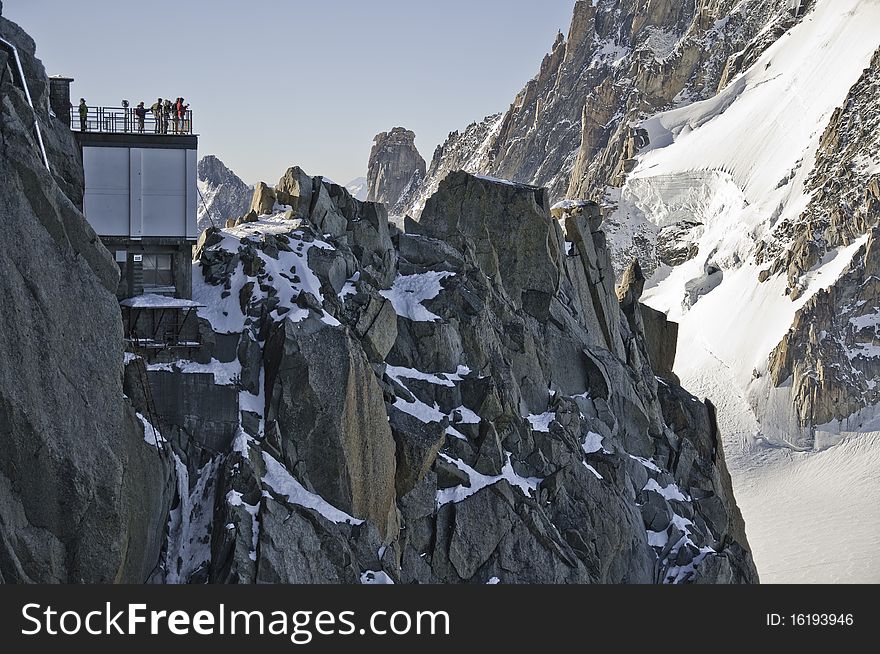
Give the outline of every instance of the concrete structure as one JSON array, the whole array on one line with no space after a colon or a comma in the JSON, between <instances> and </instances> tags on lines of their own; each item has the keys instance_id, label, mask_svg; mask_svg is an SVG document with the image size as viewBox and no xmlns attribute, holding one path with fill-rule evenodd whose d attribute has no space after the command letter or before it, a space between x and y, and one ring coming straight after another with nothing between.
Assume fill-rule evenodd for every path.
<instances>
[{"instance_id":1,"label":"concrete structure","mask_svg":"<svg viewBox=\"0 0 880 654\"><path fill-rule=\"evenodd\" d=\"M114 254L121 273L117 296L121 301L128 342L132 349L157 353L169 348L191 349L199 346L198 326L191 303L183 302L192 298L192 249L198 237L197 224L197 136L190 133L192 126L191 112L181 121L152 119L151 129L140 128L133 108L125 104L122 108L89 106L87 120L80 122L78 112L72 126L82 153L85 187L83 202L84 215L103 243ZM70 77L50 77L50 102L56 115L70 123Z\"/></svg>"},{"instance_id":2,"label":"concrete structure","mask_svg":"<svg viewBox=\"0 0 880 654\"><path fill-rule=\"evenodd\" d=\"M70 85L75 79L58 75L49 78L50 90L49 100L51 109L56 116L58 118L66 124L70 125L71 115Z\"/></svg>"},{"instance_id":3,"label":"concrete structure","mask_svg":"<svg viewBox=\"0 0 880 654\"><path fill-rule=\"evenodd\" d=\"M115 254L121 273L118 295L121 299L148 292L190 299L192 291L191 268L192 248L198 236L196 223L197 207L197 137L193 135L168 135L120 133L76 132L82 151L85 176L84 214L106 246Z\"/></svg>"}]
</instances>

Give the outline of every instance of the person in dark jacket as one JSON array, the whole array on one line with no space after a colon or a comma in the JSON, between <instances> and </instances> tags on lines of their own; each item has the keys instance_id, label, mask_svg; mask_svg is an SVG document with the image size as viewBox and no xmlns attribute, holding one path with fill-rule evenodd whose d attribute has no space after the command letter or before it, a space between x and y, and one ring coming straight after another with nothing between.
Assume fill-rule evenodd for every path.
<instances>
[{"instance_id":1,"label":"person in dark jacket","mask_svg":"<svg viewBox=\"0 0 880 654\"><path fill-rule=\"evenodd\" d=\"M163 112L163 103L162 98L158 98L157 102L153 103L150 109L153 114L155 121L154 131L157 134L161 133Z\"/></svg>"},{"instance_id":2,"label":"person in dark jacket","mask_svg":"<svg viewBox=\"0 0 880 654\"><path fill-rule=\"evenodd\" d=\"M87 125L88 107L84 98L81 98L78 109L79 113L81 131L87 131Z\"/></svg>"},{"instance_id":3,"label":"person in dark jacket","mask_svg":"<svg viewBox=\"0 0 880 654\"><path fill-rule=\"evenodd\" d=\"M166 99L163 104L163 118L162 133L167 134L169 129L169 125L173 111L173 104L170 99Z\"/></svg>"},{"instance_id":4,"label":"person in dark jacket","mask_svg":"<svg viewBox=\"0 0 880 654\"><path fill-rule=\"evenodd\" d=\"M180 122L179 107L181 99L180 97L177 97L172 107L173 133L178 134L180 130Z\"/></svg>"},{"instance_id":5,"label":"person in dark jacket","mask_svg":"<svg viewBox=\"0 0 880 654\"><path fill-rule=\"evenodd\" d=\"M137 121L138 133L144 133L145 121L147 111L144 105L144 101L139 102L134 111Z\"/></svg>"}]
</instances>

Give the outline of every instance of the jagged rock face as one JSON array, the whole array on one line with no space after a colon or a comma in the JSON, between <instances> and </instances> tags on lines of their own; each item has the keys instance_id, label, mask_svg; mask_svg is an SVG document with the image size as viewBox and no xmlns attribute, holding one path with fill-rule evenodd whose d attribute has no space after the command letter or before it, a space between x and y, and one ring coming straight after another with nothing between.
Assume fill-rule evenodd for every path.
<instances>
[{"instance_id":1,"label":"jagged rock face","mask_svg":"<svg viewBox=\"0 0 880 654\"><path fill-rule=\"evenodd\" d=\"M455 130L449 134L445 142L437 146L423 182L406 190L399 203L403 209L401 213L416 218L420 215L425 203L437 190L440 183L452 172L461 170L475 172L481 170L481 162L487 159L491 135L495 134L500 126L503 114L489 115L481 121L472 123L461 132Z\"/></svg>"},{"instance_id":2,"label":"jagged rock face","mask_svg":"<svg viewBox=\"0 0 880 654\"><path fill-rule=\"evenodd\" d=\"M811 195L807 208L794 220L784 221L775 228L770 238L760 244L756 259L759 264L769 260L768 276L785 271L792 300L798 298L805 288L802 277L830 252L836 248L849 245L869 231L880 217L880 171L877 154L880 149L880 109L876 100L880 95L880 48L878 48L869 66L850 91L845 101L833 114L822 136L813 169L807 181L805 191Z\"/></svg>"},{"instance_id":3,"label":"jagged rock face","mask_svg":"<svg viewBox=\"0 0 880 654\"><path fill-rule=\"evenodd\" d=\"M201 195L197 216L199 230L202 231L212 226L222 226L230 219L236 219L246 213L250 206L253 190L237 176L214 155L208 155L200 159L197 166L198 184Z\"/></svg>"},{"instance_id":4,"label":"jagged rock face","mask_svg":"<svg viewBox=\"0 0 880 654\"><path fill-rule=\"evenodd\" d=\"M406 221L407 232L390 230L383 205L355 201L344 189L292 167L273 190L273 212L226 230L208 230L197 247L194 294L207 308L201 312L207 338L198 363L177 362L177 375L213 369L217 382L237 390L242 419L238 436L216 463L191 471L195 488L217 487L197 513L214 515L199 541L211 544L186 579L237 582L357 582L381 572L396 582L624 582L748 582L757 580L717 443L712 410L685 392L670 378L659 384L652 368L636 287L621 313L596 205L585 204L551 218L545 190L454 173L424 207L421 223ZM194 562L195 541L179 557Z\"/></svg>"},{"instance_id":5,"label":"jagged rock face","mask_svg":"<svg viewBox=\"0 0 880 654\"><path fill-rule=\"evenodd\" d=\"M266 373L266 391L269 402L267 419L276 423L282 438L282 461L307 481L307 488L348 513L371 520L384 536L398 529L394 489L395 445L385 412L382 391L364 352L347 329L309 321L299 324L284 320L270 337L265 349Z\"/></svg>"},{"instance_id":6,"label":"jagged rock face","mask_svg":"<svg viewBox=\"0 0 880 654\"><path fill-rule=\"evenodd\" d=\"M642 117L678 105L711 97L748 66L810 8L812 2L803 2L797 17L787 0L751 0L744 2L717 0L695 3L679 3L636 0L632 2L599 2L593 13L580 1L575 10L575 18L583 27L577 33L594 34L598 44L616 51L612 61L595 56L590 66L599 69L593 74L596 82L587 86L581 126L581 139L567 191L568 197L599 197L607 185L620 186L634 165L633 156L648 144L647 133L631 127Z\"/></svg>"},{"instance_id":7,"label":"jagged rock face","mask_svg":"<svg viewBox=\"0 0 880 654\"><path fill-rule=\"evenodd\" d=\"M551 202L565 198L601 198L607 184L619 185L632 166L632 157L647 144L644 135L629 127L645 115L679 104L709 97L747 66L798 19L791 13L789 0L713 0L691 3L651 0L579 0L575 5L567 38L559 34L535 77L520 92L504 114L489 117L460 133L454 131L436 151L425 182L405 203L407 214L418 217L426 200L450 171L463 170L548 188ZM813 2L802 2L801 16L809 9Z\"/></svg>"},{"instance_id":8,"label":"jagged rock face","mask_svg":"<svg viewBox=\"0 0 880 654\"><path fill-rule=\"evenodd\" d=\"M770 356L769 380L774 388L790 383L793 429L795 445L810 446L814 445L816 427L836 421L854 432L866 417L859 413L880 403L880 348L877 344L880 336L880 228L874 226L867 241L855 254L847 271L828 288L818 291L796 314L792 327Z\"/></svg>"},{"instance_id":9,"label":"jagged rock face","mask_svg":"<svg viewBox=\"0 0 880 654\"><path fill-rule=\"evenodd\" d=\"M115 292L119 273L112 257L99 241L79 210L82 200L82 167L68 127L50 118L46 109L47 78L30 39L18 26L0 17L0 35L17 46L36 110L35 114L9 71L6 55L0 55L0 132L4 146L0 156L0 204L4 221L4 237L0 243L0 293L4 299L0 320L0 539L0 582L112 582L143 583L158 562L167 512L173 496L174 470L144 438L144 427L122 393L122 326ZM33 129L35 119L41 125L52 174L45 167Z\"/></svg>"},{"instance_id":10,"label":"jagged rock face","mask_svg":"<svg viewBox=\"0 0 880 654\"><path fill-rule=\"evenodd\" d=\"M415 133L402 127L395 127L389 132L382 132L375 137L368 164L367 182L368 188L367 201L385 203L392 215L401 215L399 203L405 194L423 182L426 172L426 164L415 146Z\"/></svg>"},{"instance_id":11,"label":"jagged rock face","mask_svg":"<svg viewBox=\"0 0 880 654\"><path fill-rule=\"evenodd\" d=\"M518 308L525 306L530 300L528 294L550 296L555 290L559 275L560 253L547 250L552 247L548 242L553 223L546 220L548 209L546 193L542 188L497 184L489 184L469 174L458 172L450 175L442 185L443 193L438 193L430 199L421 218L421 227L435 237L448 243L461 252L472 246L482 270L496 284L503 285ZM502 260L502 253L516 251L516 256ZM525 216L523 220L510 220L510 216Z\"/></svg>"}]
</instances>

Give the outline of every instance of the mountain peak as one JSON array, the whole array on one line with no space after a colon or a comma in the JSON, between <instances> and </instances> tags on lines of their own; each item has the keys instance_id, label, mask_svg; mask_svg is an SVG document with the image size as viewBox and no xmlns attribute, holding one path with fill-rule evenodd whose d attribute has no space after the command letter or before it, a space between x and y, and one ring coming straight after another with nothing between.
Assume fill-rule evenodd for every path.
<instances>
[{"instance_id":1,"label":"mountain peak","mask_svg":"<svg viewBox=\"0 0 880 654\"><path fill-rule=\"evenodd\" d=\"M390 131L377 134L370 155L367 178L368 189L367 200L384 203L392 215L399 215L400 200L405 196L408 190L418 186L426 175L426 163L415 145L416 133L403 127L395 127Z\"/></svg>"},{"instance_id":2,"label":"mountain peak","mask_svg":"<svg viewBox=\"0 0 880 654\"><path fill-rule=\"evenodd\" d=\"M252 188L244 182L215 155L206 155L200 159L197 166L198 184L200 194L198 210L198 225L202 230L212 226L218 226L231 218L236 218L247 212L252 198Z\"/></svg>"}]
</instances>

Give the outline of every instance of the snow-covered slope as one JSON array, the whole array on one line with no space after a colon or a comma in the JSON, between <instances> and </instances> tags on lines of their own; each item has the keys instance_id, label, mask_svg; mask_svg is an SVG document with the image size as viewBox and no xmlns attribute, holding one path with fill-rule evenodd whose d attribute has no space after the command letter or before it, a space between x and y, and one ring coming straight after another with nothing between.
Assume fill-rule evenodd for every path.
<instances>
[{"instance_id":1,"label":"snow-covered slope","mask_svg":"<svg viewBox=\"0 0 880 654\"><path fill-rule=\"evenodd\" d=\"M876 472L880 463L880 430L846 434L838 445L824 450L798 451L785 447L775 447L755 436L761 427L726 365L700 349L690 349L691 359L679 358L676 371L694 394L711 398L716 405L720 430L738 504L743 514L755 562L763 583L880 583L880 512L880 493L877 489ZM679 341L684 344L694 337L694 330L684 330Z\"/></svg>"},{"instance_id":2,"label":"snow-covered slope","mask_svg":"<svg viewBox=\"0 0 880 654\"><path fill-rule=\"evenodd\" d=\"M813 293L835 281L844 271L861 241L831 253L808 275L806 291L795 301L786 295L784 281L774 277L761 285L752 255L760 239L771 238L774 226L801 214L810 199L803 186L812 169L819 142L830 116L862 73L880 41L873 26L880 23L880 2L860 0L826 0L809 16L767 50L757 63L714 98L652 117L643 123L652 143L638 156L639 163L622 189L619 214L612 222L656 229L674 225L684 214L700 224L691 234L699 254L670 270L662 264L645 294L647 302L687 324L701 325L701 339L713 354L731 365L736 382L744 387L751 383L755 371L766 370L768 356L791 326L795 313ZM687 283L704 275L707 263L722 269L723 281L692 308L684 301Z\"/></svg>"},{"instance_id":3,"label":"snow-covered slope","mask_svg":"<svg viewBox=\"0 0 880 654\"><path fill-rule=\"evenodd\" d=\"M641 124L651 143L636 156L636 166L621 189L609 189L608 199L618 205L607 226L619 265L634 254L652 274L642 300L681 323L676 371L687 388L701 391L718 405L734 482L764 581L877 581L880 576L875 544L880 535L880 494L869 473L880 458L880 439L864 423L853 436L827 425L817 429L815 416L825 414L812 407L838 401L821 395L810 396L807 410L789 371L781 373L771 356L787 333L800 340L816 339L802 310L818 292L852 271L870 265L869 217L858 231L809 259L794 287L781 268L765 265L775 257L804 258L782 227L799 224L819 185L811 178L831 120L859 99L847 95L862 77L880 43L880 3L875 0L818 0L814 8L716 96L650 117ZM850 184L856 193L871 197L861 177L851 175L826 180L838 188ZM849 366L845 361L824 361L824 367ZM877 162L858 160L861 171ZM833 451L818 451L844 438ZM876 159L876 150L858 156ZM820 366L812 375L830 375ZM864 348L857 356L877 356Z\"/></svg>"}]
</instances>

